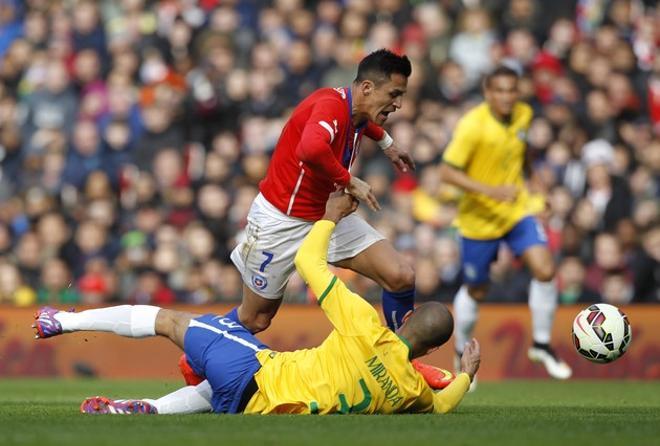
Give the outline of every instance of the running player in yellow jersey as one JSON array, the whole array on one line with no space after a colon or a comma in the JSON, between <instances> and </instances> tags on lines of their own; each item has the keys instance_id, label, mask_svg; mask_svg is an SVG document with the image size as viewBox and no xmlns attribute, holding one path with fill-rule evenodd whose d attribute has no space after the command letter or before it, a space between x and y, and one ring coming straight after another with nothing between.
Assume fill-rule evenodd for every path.
<instances>
[{"instance_id":1,"label":"running player in yellow jersey","mask_svg":"<svg viewBox=\"0 0 660 446\"><path fill-rule=\"evenodd\" d=\"M168 337L184 351L194 371L208 380L196 386L190 386L157 400L111 400L102 396L84 400L81 410L87 413L186 413L212 410L217 413L269 414L274 413L307 414L356 413L447 413L459 404L479 366L480 356L478 343L474 339L468 343L462 358L463 371L442 391L433 391L411 363L411 359L422 356L446 342L453 331L453 319L446 307L438 302L425 303L413 311L396 333L382 325L374 308L359 296L353 293L328 269L327 255L330 238L337 222L355 210L357 203L350 195L333 194L328 201L323 219L315 223L303 242L295 258L296 267L313 292L335 329L318 348L290 352L273 352L243 326L230 318L213 315L196 315L146 306L120 306L76 313L41 310L35 325L38 337L48 337L66 332L84 330L109 331L131 337L158 335Z\"/></svg>"},{"instance_id":2,"label":"running player in yellow jersey","mask_svg":"<svg viewBox=\"0 0 660 446\"><path fill-rule=\"evenodd\" d=\"M528 351L529 359L542 362L553 378L568 379L572 373L570 367L557 356L550 346L552 326L557 303L557 293L554 283L555 265L549 250L544 229L534 216L535 210L524 180L523 171L526 167L525 136L532 119L532 111L530 106L518 100L518 73L502 65L485 78L483 87L486 100L468 112L458 123L451 141L444 153L440 171L443 180L464 190L456 221L461 237L464 284L453 299L456 322L455 342L458 356L462 353L465 341L471 337L478 313L477 302L482 301L488 292L490 264L496 259L499 246L504 242L523 260L533 275L529 293L529 305L532 313L533 345Z\"/></svg>"}]
</instances>

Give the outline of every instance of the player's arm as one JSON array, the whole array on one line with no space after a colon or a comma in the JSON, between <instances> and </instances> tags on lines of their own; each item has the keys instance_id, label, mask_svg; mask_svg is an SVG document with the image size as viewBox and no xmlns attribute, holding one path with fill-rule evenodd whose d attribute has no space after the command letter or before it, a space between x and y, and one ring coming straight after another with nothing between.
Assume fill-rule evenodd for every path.
<instances>
[{"instance_id":1,"label":"player's arm","mask_svg":"<svg viewBox=\"0 0 660 446\"><path fill-rule=\"evenodd\" d=\"M505 186L493 187L473 179L462 170L450 164L443 160L439 168L442 181L456 186L465 191L475 193L482 194L499 201L514 201L516 194L516 190L515 186Z\"/></svg>"},{"instance_id":2,"label":"player's arm","mask_svg":"<svg viewBox=\"0 0 660 446\"><path fill-rule=\"evenodd\" d=\"M351 175L335 156L331 145L337 137L347 130L341 127L346 125L343 107L343 102L329 98L320 101L316 104L302 132L299 144L296 148L296 155L298 159L316 170L325 174L336 184L344 188L359 200L363 201L374 211L380 210L380 206L370 186L360 179Z\"/></svg>"},{"instance_id":3,"label":"player's arm","mask_svg":"<svg viewBox=\"0 0 660 446\"><path fill-rule=\"evenodd\" d=\"M357 202L352 196L341 193L336 193L331 195L326 206L326 212L322 220L316 222L304 240L296 255L294 262L298 272L310 288L335 328L343 334L359 334L374 325L380 326L380 321L376 312L371 305L359 296L353 293L329 270L327 262L327 254L329 241L336 224L340 219L354 211L357 207Z\"/></svg>"},{"instance_id":4,"label":"player's arm","mask_svg":"<svg viewBox=\"0 0 660 446\"><path fill-rule=\"evenodd\" d=\"M461 372L451 384L441 391L434 393L434 413L448 413L457 407L468 390L471 382L479 367L480 363L480 348L476 339L472 339L469 343L467 343L461 358Z\"/></svg>"},{"instance_id":5,"label":"player's arm","mask_svg":"<svg viewBox=\"0 0 660 446\"><path fill-rule=\"evenodd\" d=\"M383 128L372 122L368 121L365 128L364 135L377 142L381 142L385 143L386 141L390 143L382 148L385 148L391 144L392 140L391 138Z\"/></svg>"},{"instance_id":6,"label":"player's arm","mask_svg":"<svg viewBox=\"0 0 660 446\"><path fill-rule=\"evenodd\" d=\"M303 129L299 143L295 151L299 160L319 171L323 172L338 185L345 187L349 185L351 178L350 174L334 155L331 145L336 137L340 137L341 133L346 130L339 127L345 122L341 118L343 112L342 103L330 98L318 102L315 106Z\"/></svg>"},{"instance_id":7,"label":"player's arm","mask_svg":"<svg viewBox=\"0 0 660 446\"><path fill-rule=\"evenodd\" d=\"M482 194L499 201L514 201L517 194L516 186L490 186L474 179L469 176L465 171L470 162L478 141L478 135L481 130L476 125L472 125L469 119L464 118L458 123L451 141L443 155L442 163L439 168L439 172L443 181L458 187L468 192Z\"/></svg>"},{"instance_id":8,"label":"player's arm","mask_svg":"<svg viewBox=\"0 0 660 446\"><path fill-rule=\"evenodd\" d=\"M434 408L433 413L447 413L453 410L462 400L469 388L471 380L469 376L465 373L459 373L452 383L444 389L440 391L434 392Z\"/></svg>"}]
</instances>

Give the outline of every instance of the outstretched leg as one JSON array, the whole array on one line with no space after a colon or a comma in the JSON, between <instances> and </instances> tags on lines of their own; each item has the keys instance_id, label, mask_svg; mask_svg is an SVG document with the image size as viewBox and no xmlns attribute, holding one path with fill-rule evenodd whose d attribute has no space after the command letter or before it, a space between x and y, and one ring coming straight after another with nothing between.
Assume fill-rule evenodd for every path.
<instances>
[{"instance_id":1,"label":"outstretched leg","mask_svg":"<svg viewBox=\"0 0 660 446\"><path fill-rule=\"evenodd\" d=\"M196 386L186 386L160 398L156 399L112 399L101 396L86 398L80 406L80 412L90 414L114 414L123 415L146 414L184 414L203 413L212 411L211 401L212 391L210 384L206 380Z\"/></svg>"},{"instance_id":2,"label":"outstretched leg","mask_svg":"<svg viewBox=\"0 0 660 446\"><path fill-rule=\"evenodd\" d=\"M154 406L159 414L188 414L209 412L213 410L210 402L212 397L212 389L208 381L205 380L196 386L187 386L177 390L156 400L145 400Z\"/></svg>"},{"instance_id":3,"label":"outstretched leg","mask_svg":"<svg viewBox=\"0 0 660 446\"><path fill-rule=\"evenodd\" d=\"M141 305L122 305L113 307L88 310L78 313L57 310L49 307L45 307L38 311L35 317L36 321L33 326L37 338L46 338L70 332L86 331L111 332L125 337L138 338L158 335L167 337L183 349L183 337L191 319L200 316L195 314L163 309L155 306Z\"/></svg>"},{"instance_id":4,"label":"outstretched leg","mask_svg":"<svg viewBox=\"0 0 660 446\"><path fill-rule=\"evenodd\" d=\"M199 314L190 313L164 309L161 309L158 313L155 322L155 332L157 335L167 337L182 350L184 349L184 336L190 324L190 320L202 316Z\"/></svg>"},{"instance_id":5,"label":"outstretched leg","mask_svg":"<svg viewBox=\"0 0 660 446\"><path fill-rule=\"evenodd\" d=\"M158 335L166 337L183 350L185 334L192 319L201 316L197 314L170 310L153 306L139 305L123 305L99 309L88 310L78 313L57 310L53 308L45 307L38 311L35 317L36 321L33 325L37 338L45 338L76 331L92 331L111 332L125 337L139 338ZM100 396L88 398L81 404L80 412L94 414L138 414L197 413L211 411L211 390L207 380L198 385L185 387L156 400L145 399L141 400L122 399L114 400Z\"/></svg>"}]
</instances>

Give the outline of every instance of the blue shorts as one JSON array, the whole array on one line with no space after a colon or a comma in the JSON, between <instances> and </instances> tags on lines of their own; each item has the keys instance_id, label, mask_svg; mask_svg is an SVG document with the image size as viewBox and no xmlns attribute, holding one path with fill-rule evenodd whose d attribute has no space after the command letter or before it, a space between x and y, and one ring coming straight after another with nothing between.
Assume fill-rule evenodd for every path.
<instances>
[{"instance_id":1,"label":"blue shorts","mask_svg":"<svg viewBox=\"0 0 660 446\"><path fill-rule=\"evenodd\" d=\"M211 404L215 413L236 413L244 390L261 366L256 357L256 353L268 348L243 326L230 318L211 314L207 314L191 321L184 338L184 351L191 367L196 374L206 377L210 384L213 391Z\"/></svg>"},{"instance_id":2,"label":"blue shorts","mask_svg":"<svg viewBox=\"0 0 660 446\"><path fill-rule=\"evenodd\" d=\"M499 247L502 242L506 242L516 256L520 256L530 247L536 245L547 245L547 237L544 229L535 217L528 216L519 221L510 231L500 238L483 240L470 239L465 237L461 237L462 260L464 283L471 285L479 285L489 282L490 264L496 260Z\"/></svg>"}]
</instances>

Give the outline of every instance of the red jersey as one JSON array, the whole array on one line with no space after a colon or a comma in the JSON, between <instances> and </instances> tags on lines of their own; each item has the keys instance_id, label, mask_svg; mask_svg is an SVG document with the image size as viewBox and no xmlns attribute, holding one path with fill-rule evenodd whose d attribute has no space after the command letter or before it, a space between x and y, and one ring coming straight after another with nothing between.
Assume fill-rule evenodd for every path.
<instances>
[{"instance_id":1,"label":"red jersey","mask_svg":"<svg viewBox=\"0 0 660 446\"><path fill-rule=\"evenodd\" d=\"M319 220L325 214L325 205L330 193L334 192L338 186L348 186L351 177L350 169L358 153L361 137L365 135L375 140L381 140L384 135L384 129L369 121L357 128L353 127L351 120L352 105L350 88L322 88L311 94L296 107L283 129L271 159L266 176L260 183L260 191L269 202L287 215L311 221Z\"/></svg>"}]
</instances>

